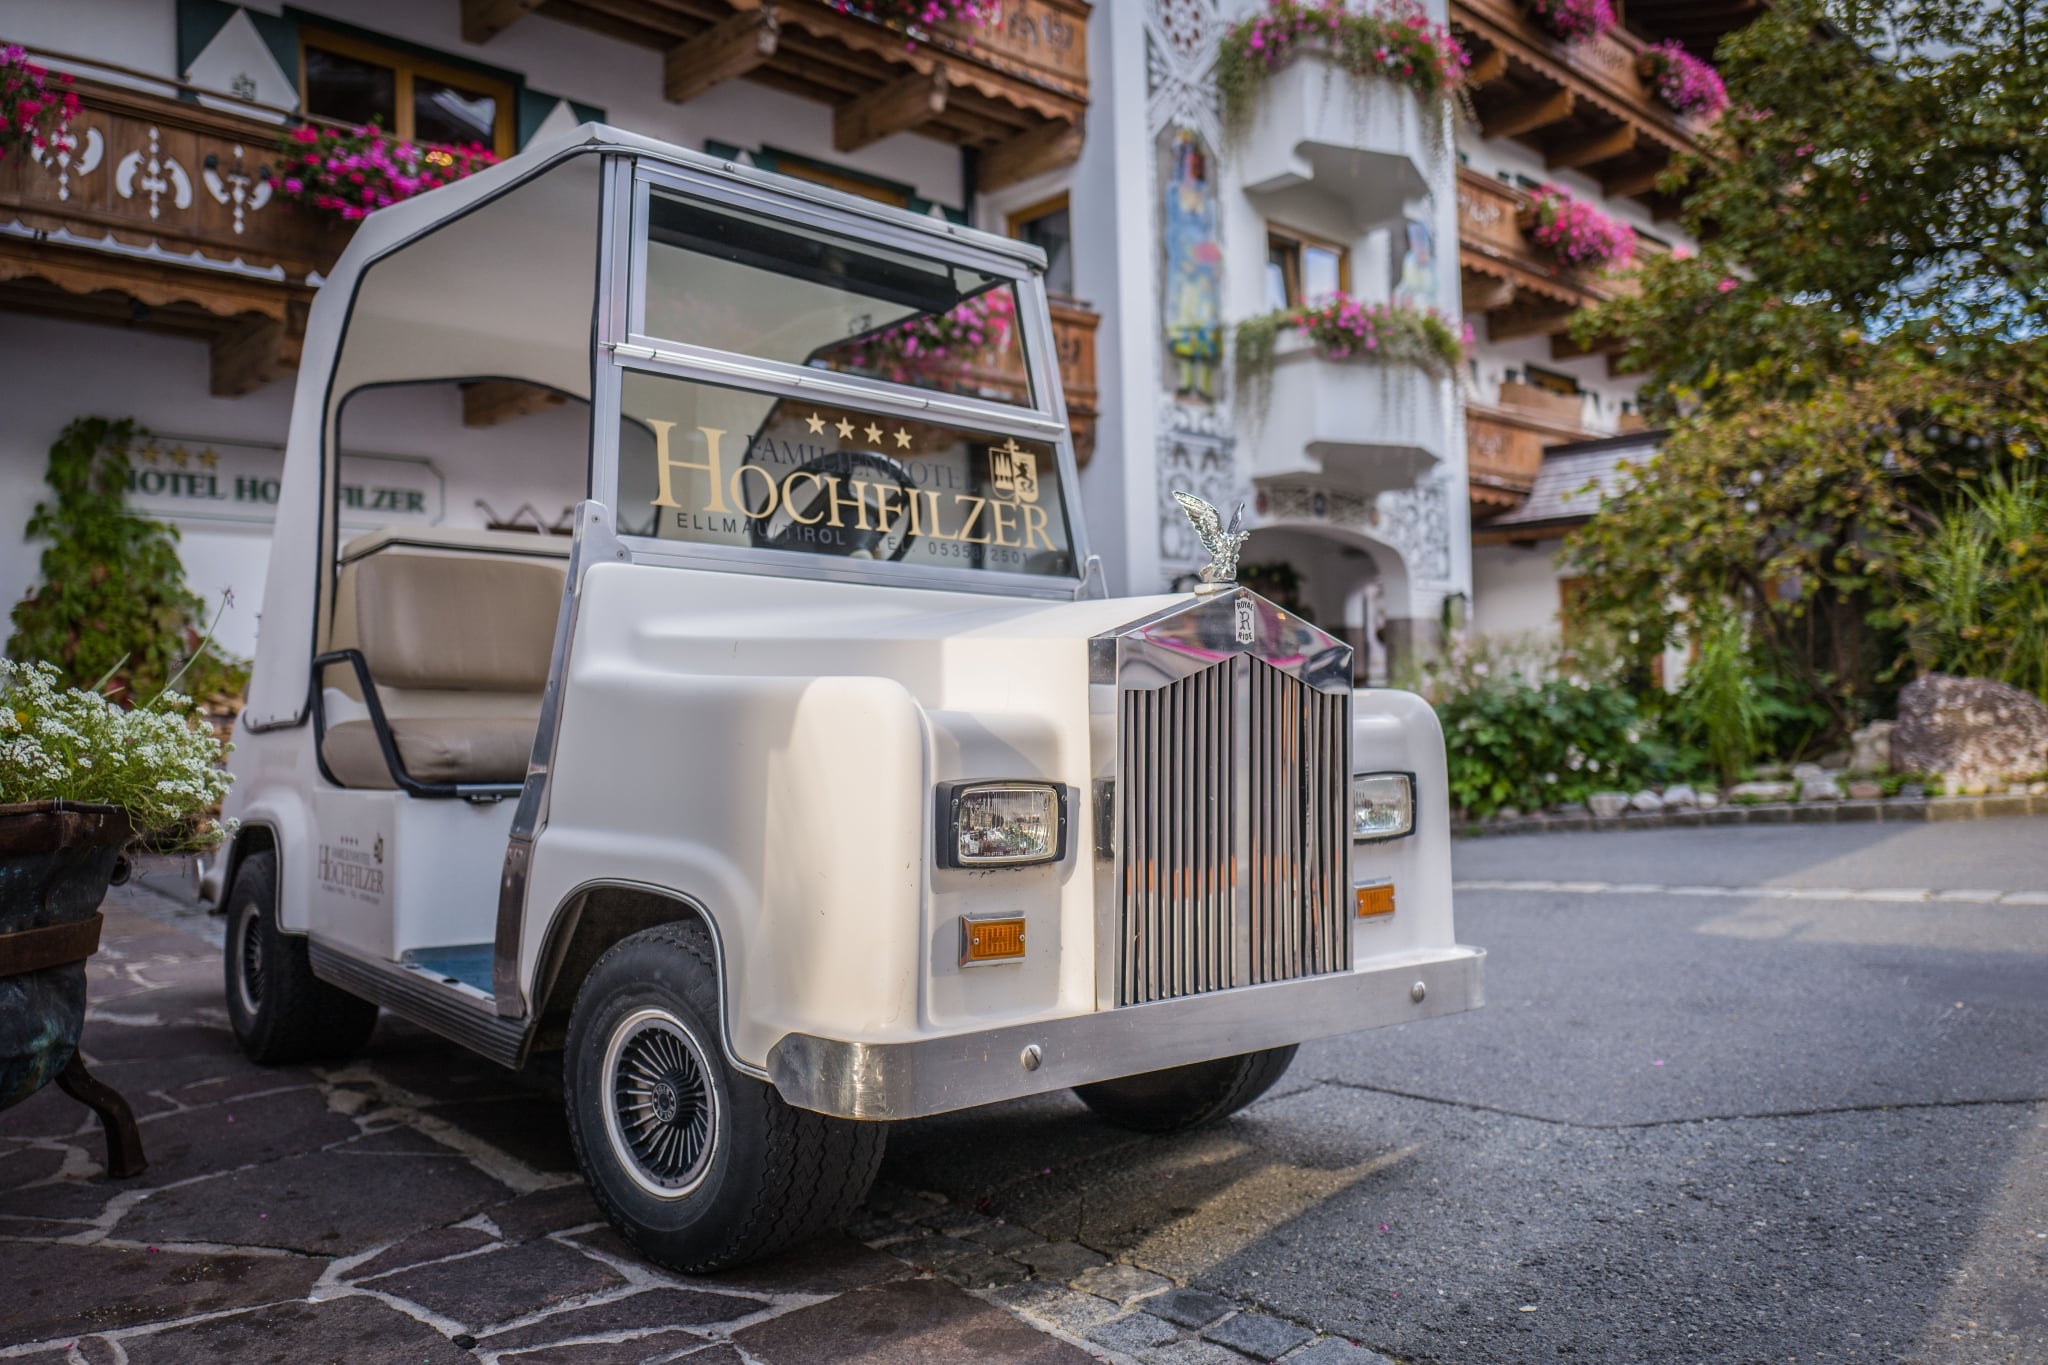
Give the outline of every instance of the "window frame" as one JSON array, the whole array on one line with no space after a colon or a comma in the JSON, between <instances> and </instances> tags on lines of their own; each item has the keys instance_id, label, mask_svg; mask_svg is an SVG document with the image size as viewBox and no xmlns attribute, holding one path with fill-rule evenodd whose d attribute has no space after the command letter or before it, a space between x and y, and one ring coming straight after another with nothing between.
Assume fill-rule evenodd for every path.
<instances>
[{"instance_id":1,"label":"window frame","mask_svg":"<svg viewBox=\"0 0 2048 1365\"><path fill-rule=\"evenodd\" d=\"M1006 278L1016 293L1031 403L1014 405L744 355L645 333L649 207L655 191L681 195L747 212L787 218L792 198L801 199L810 226L918 254L933 255L935 246L926 231L873 218L819 196L710 175L673 163L621 159L607 194L608 221L600 269L607 284L599 305L598 370L593 401L591 497L616 508L623 378L628 371L737 388L785 399L839 403L884 417L949 423L998 441L1008 435L1049 445L1054 451L1073 573L1058 575L897 563L886 565L794 551L701 544L621 533L619 539L635 562L1005 596L1072 600L1086 593L1094 574L1070 429L1052 358L1055 352L1043 280L1027 263L972 241L955 241L944 254L947 261Z\"/></svg>"},{"instance_id":2,"label":"window frame","mask_svg":"<svg viewBox=\"0 0 2048 1365\"><path fill-rule=\"evenodd\" d=\"M1069 226L1068 252L1071 257L1074 247L1072 235L1072 212L1070 191L1064 190L1036 203L1009 212L1004 215L1004 235L1014 240L1024 241L1020 231L1027 224L1055 213L1064 212L1068 214ZM1073 293L1063 293L1048 289L1049 297L1069 299L1076 297ZM1069 268L1071 274L1072 263L1070 258Z\"/></svg>"},{"instance_id":3,"label":"window frame","mask_svg":"<svg viewBox=\"0 0 2048 1365\"><path fill-rule=\"evenodd\" d=\"M1287 300L1282 307L1291 308L1307 306L1310 302L1302 293L1302 263L1304 250L1313 248L1330 252L1338 258L1338 292L1350 295L1352 286L1351 249L1341 243L1269 220L1265 225L1269 266L1276 249L1292 253L1291 264L1282 260L1283 290Z\"/></svg>"},{"instance_id":4,"label":"window frame","mask_svg":"<svg viewBox=\"0 0 2048 1365\"><path fill-rule=\"evenodd\" d=\"M496 101L489 151L501 159L516 152L517 87L511 82L465 67L315 26L300 29L298 48L298 89L301 111L315 117L326 117L309 106L307 48L312 47L391 69L395 74L394 126L384 131L402 141L417 142L413 101L415 76L475 91Z\"/></svg>"}]
</instances>

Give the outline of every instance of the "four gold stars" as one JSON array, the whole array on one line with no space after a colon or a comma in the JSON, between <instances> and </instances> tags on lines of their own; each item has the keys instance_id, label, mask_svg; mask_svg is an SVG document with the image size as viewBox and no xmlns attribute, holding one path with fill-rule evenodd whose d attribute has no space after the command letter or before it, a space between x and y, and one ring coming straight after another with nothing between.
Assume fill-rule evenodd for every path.
<instances>
[{"instance_id":1,"label":"four gold stars","mask_svg":"<svg viewBox=\"0 0 2048 1365\"><path fill-rule=\"evenodd\" d=\"M844 416L834 421L815 411L802 418L810 434L823 435L829 425L843 442L855 439L857 432L864 436L869 446L879 449L885 436L892 436L898 450L910 450L913 442L913 433L900 426L892 432L887 432L878 424L871 420L864 428L858 427L853 419Z\"/></svg>"}]
</instances>

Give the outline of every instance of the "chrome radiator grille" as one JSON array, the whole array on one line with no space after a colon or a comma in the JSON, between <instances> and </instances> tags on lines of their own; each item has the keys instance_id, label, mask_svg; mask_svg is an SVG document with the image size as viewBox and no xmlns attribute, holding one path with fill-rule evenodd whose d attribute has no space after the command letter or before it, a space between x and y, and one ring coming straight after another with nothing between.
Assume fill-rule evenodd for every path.
<instances>
[{"instance_id":1,"label":"chrome radiator grille","mask_svg":"<svg viewBox=\"0 0 2048 1365\"><path fill-rule=\"evenodd\" d=\"M1119 910L1117 1004L1133 1004L1340 970L1349 966L1348 694L1320 691L1256 658L1241 653L1159 687L1120 692L1120 830L1123 877Z\"/></svg>"}]
</instances>

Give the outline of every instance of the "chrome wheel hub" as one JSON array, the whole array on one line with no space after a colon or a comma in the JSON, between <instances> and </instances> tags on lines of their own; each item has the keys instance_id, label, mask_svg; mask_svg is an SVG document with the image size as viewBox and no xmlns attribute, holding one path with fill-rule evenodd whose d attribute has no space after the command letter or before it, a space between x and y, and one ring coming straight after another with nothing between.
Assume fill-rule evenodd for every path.
<instances>
[{"instance_id":1,"label":"chrome wheel hub","mask_svg":"<svg viewBox=\"0 0 2048 1365\"><path fill-rule=\"evenodd\" d=\"M258 912L251 907L240 919L237 932L238 985L245 1014L254 1017L263 1002L265 970L263 947L258 922Z\"/></svg>"},{"instance_id":2,"label":"chrome wheel hub","mask_svg":"<svg viewBox=\"0 0 2048 1365\"><path fill-rule=\"evenodd\" d=\"M604 1116L609 1141L624 1170L641 1188L661 1198L677 1198L692 1192L706 1177L716 1146L719 1114L716 1091L710 1080L708 1058L695 1037L676 1015L664 1009L648 1008L631 1012L614 1027L607 1045L602 1075Z\"/></svg>"}]
</instances>

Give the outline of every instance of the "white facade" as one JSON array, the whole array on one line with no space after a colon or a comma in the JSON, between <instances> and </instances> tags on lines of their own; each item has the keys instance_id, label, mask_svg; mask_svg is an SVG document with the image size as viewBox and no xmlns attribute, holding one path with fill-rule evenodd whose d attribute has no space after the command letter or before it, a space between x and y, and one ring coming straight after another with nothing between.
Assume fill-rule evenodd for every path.
<instances>
[{"instance_id":1,"label":"white facade","mask_svg":"<svg viewBox=\"0 0 2048 1365\"><path fill-rule=\"evenodd\" d=\"M1423 224L1440 248L1433 305L1456 317L1454 146L1434 107L1390 87L1359 92L1313 57L1280 74L1251 130L1223 128L1210 71L1223 28L1254 0L1119 0L1097 3L1088 21L1089 111L1078 161L969 201L973 163L955 145L907 131L844 155L834 150L833 106L747 80L729 80L679 105L664 100L662 52L529 14L481 46L463 41L460 4L322 0L291 8L266 0L232 11L196 53L181 54L178 0L95 0L69 5L0 0L0 35L49 54L74 54L105 66L50 60L99 81L149 87L151 77L294 104L299 80L263 35L281 23L318 24L506 71L557 102L541 127L558 128L600 110L608 123L687 147L771 148L907 187L917 199L999 232L1011 212L1065 193L1072 217L1074 294L1100 312L1095 375L1101 396L1095 458L1081 475L1092 540L1114 593L1153 593L1192 571L1203 558L1170 490L1186 487L1227 508L1246 501L1254 548L1298 546L1297 567L1336 581L1310 583L1302 604L1384 666L1388 648L1429 638L1446 598L1473 593L1461 404L1449 385L1416 372L1325 366L1316 387L1337 429L1308 431L1287 411L1259 415L1231 381L1227 325L1265 310L1267 224L1313 232L1348 249L1354 296L1385 301L1401 265L1404 223ZM0 365L9 420L0 430L0 505L25 515L38 494L46 449L66 422L79 416L127 417L175 441L282 447L291 404L288 379L234 399L209 396L205 341L0 311ZM1167 340L1171 150L1194 146L1205 160L1224 340L1204 392L1189 392ZM266 531L262 524L177 516L191 587L209 598L234 589L219 637L231 651L253 650ZM351 450L431 460L396 413L348 435ZM0 526L0 592L11 603L36 582L36 547ZM446 488L442 506L449 525L480 524L479 490ZM478 435L500 443L546 440L529 419ZM495 487L495 510L529 500L517 487ZM1513 352L1482 353L1481 386ZM1381 414L1400 416L1406 435L1382 433Z\"/></svg>"}]
</instances>

